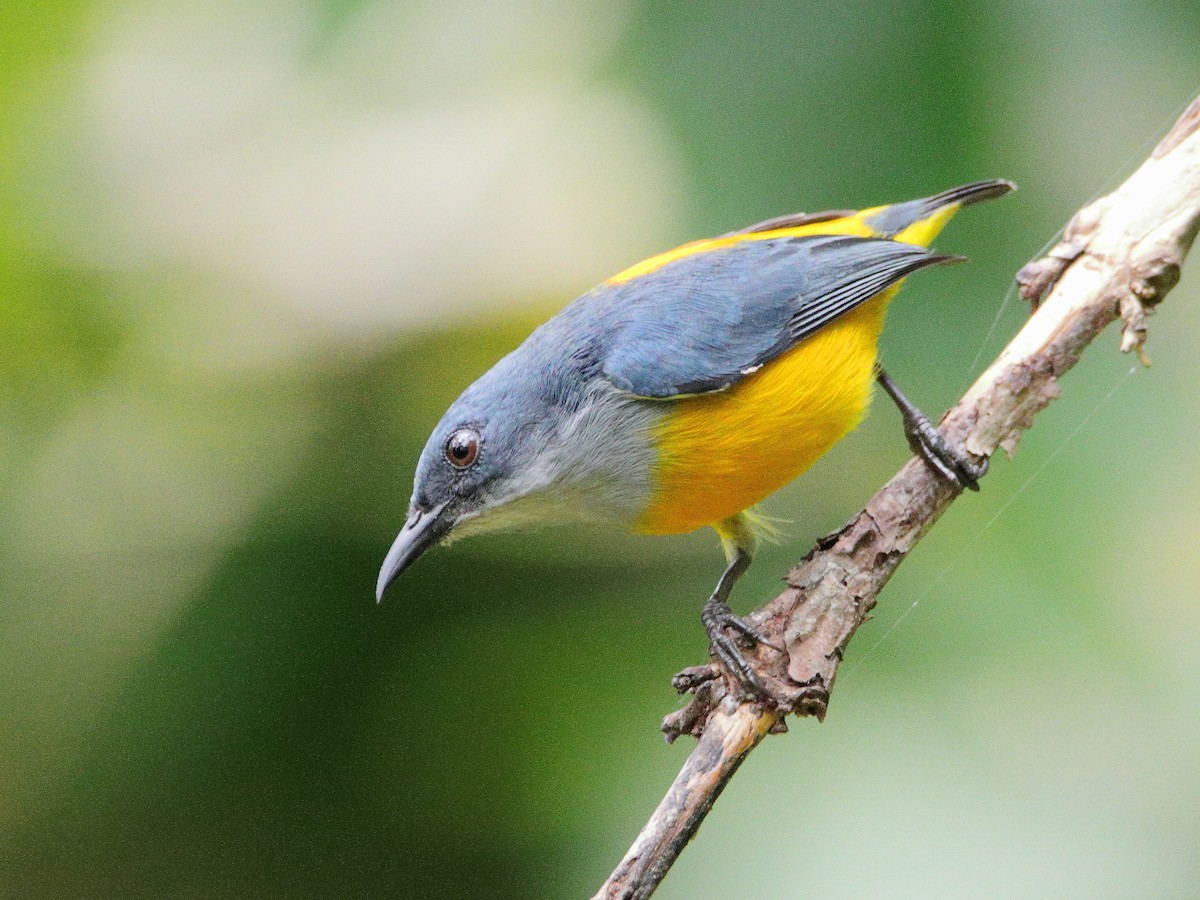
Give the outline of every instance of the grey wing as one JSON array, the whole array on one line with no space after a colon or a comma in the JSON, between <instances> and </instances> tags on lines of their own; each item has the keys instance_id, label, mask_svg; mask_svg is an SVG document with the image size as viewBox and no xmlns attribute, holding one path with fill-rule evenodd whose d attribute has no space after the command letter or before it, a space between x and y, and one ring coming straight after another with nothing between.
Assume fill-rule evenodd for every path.
<instances>
[{"instance_id":1,"label":"grey wing","mask_svg":"<svg viewBox=\"0 0 1200 900\"><path fill-rule=\"evenodd\" d=\"M961 258L932 253L921 247L889 240L829 235L747 241L677 260L629 282L610 286L592 300L603 303L610 325L602 372L618 388L644 398L667 399L722 390L918 269Z\"/></svg>"}]
</instances>

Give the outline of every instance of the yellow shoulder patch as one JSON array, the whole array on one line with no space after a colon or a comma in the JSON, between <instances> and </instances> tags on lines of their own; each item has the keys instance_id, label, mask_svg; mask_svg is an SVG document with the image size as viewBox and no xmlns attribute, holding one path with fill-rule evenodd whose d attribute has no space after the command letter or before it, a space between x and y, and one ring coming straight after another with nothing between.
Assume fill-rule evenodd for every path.
<instances>
[{"instance_id":1,"label":"yellow shoulder patch","mask_svg":"<svg viewBox=\"0 0 1200 900\"><path fill-rule=\"evenodd\" d=\"M622 284L655 271L671 262L691 256L722 249L745 242L800 236L835 234L865 237L872 237L876 234L863 223L863 212L852 216L793 227L760 232L744 233L694 241L651 257L626 269L610 278L605 284L611 285Z\"/></svg>"}]
</instances>

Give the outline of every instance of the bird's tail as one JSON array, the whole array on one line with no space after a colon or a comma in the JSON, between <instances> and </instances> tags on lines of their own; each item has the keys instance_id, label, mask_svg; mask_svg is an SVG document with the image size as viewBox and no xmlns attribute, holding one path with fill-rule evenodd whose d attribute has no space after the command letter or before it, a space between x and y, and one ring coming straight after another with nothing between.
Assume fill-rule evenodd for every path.
<instances>
[{"instance_id":1,"label":"bird's tail","mask_svg":"<svg viewBox=\"0 0 1200 900\"><path fill-rule=\"evenodd\" d=\"M1000 197L1017 188L1013 182L1003 179L991 179L971 183L946 190L918 202L926 205L932 210L953 204L964 206Z\"/></svg>"},{"instance_id":2,"label":"bird's tail","mask_svg":"<svg viewBox=\"0 0 1200 900\"><path fill-rule=\"evenodd\" d=\"M862 220L876 235L927 247L959 208L999 197L1015 189L1015 183L1002 179L991 179L958 186L928 197L860 212Z\"/></svg>"}]
</instances>

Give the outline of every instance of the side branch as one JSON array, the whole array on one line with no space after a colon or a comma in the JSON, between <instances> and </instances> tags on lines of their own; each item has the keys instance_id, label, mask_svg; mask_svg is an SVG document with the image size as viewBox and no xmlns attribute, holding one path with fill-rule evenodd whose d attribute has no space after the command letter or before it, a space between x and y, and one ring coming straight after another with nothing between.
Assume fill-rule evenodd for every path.
<instances>
[{"instance_id":1,"label":"side branch","mask_svg":"<svg viewBox=\"0 0 1200 900\"><path fill-rule=\"evenodd\" d=\"M711 666L695 667L677 676L675 686L694 695L688 705L663 721L668 741L687 733L701 738L669 792L596 898L644 898L651 895L743 759L769 733L782 730L788 713L823 719L845 646L876 603L879 592L909 552L953 501L958 492L914 458L893 477L843 529L820 542L787 576L787 589L750 617L772 642L787 647L786 656L758 647L747 656L772 695L773 704L738 701L736 686L725 684ZM1025 266L1016 278L1037 312L943 419L941 433L979 458L989 458L1001 447L1010 455L1038 412L1060 395L1059 380L1103 329L1119 317L1123 323L1121 350L1136 350L1144 362L1145 318L1179 280L1180 268L1200 227L1200 101L1198 97L1137 171L1115 191L1080 210L1067 226L1062 242L1044 258Z\"/></svg>"}]
</instances>

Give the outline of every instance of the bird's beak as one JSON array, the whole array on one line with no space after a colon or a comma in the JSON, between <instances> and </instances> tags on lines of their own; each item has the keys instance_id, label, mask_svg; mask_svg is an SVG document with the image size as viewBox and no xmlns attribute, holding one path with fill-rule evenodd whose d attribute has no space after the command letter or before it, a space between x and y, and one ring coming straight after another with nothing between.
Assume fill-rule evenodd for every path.
<instances>
[{"instance_id":1,"label":"bird's beak","mask_svg":"<svg viewBox=\"0 0 1200 900\"><path fill-rule=\"evenodd\" d=\"M384 560L378 577L376 593L377 602L381 602L386 588L427 549L437 543L450 529L453 523L451 516L444 515L447 504L443 503L429 511L416 510L411 515L392 545Z\"/></svg>"}]
</instances>

